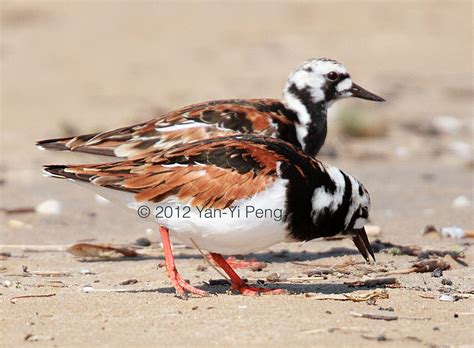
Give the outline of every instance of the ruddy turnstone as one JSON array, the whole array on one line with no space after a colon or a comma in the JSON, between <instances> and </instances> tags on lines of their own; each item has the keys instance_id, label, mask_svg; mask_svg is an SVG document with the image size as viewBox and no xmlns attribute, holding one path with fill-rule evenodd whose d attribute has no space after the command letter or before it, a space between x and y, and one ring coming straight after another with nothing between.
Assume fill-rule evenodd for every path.
<instances>
[{"instance_id":1,"label":"ruddy turnstone","mask_svg":"<svg viewBox=\"0 0 474 348\"><path fill-rule=\"evenodd\" d=\"M275 138L255 135L239 135L203 140L136 159L118 162L87 165L45 165L44 170L46 175L58 178L66 178L85 185L105 197L159 224L165 253L165 261L167 272L178 294L183 296L188 292L199 295L206 295L204 291L196 288L185 282L176 269L169 238L169 234L188 246L195 246L211 252L211 257L230 277L233 289L249 295L261 293L276 294L283 291L251 287L237 275L221 254L243 254L259 250L283 241L308 241L316 238L338 235L350 236L365 259L374 255L364 229L364 224L369 215L370 197L364 186L352 176L336 168L320 162L289 143Z\"/></svg>"},{"instance_id":2,"label":"ruddy turnstone","mask_svg":"<svg viewBox=\"0 0 474 348\"><path fill-rule=\"evenodd\" d=\"M246 133L258 134L280 138L302 148L308 155L315 156L324 144L327 132L327 108L335 101L342 98L355 97L375 101L385 101L382 98L366 90L354 83L343 65L332 59L319 58L306 61L290 74L284 88L282 100L274 99L236 99L209 101L181 108L146 122L109 131L64 138L52 139L39 141L37 145L43 149L76 151L130 159L140 157L154 151L164 150L174 146L212 137Z\"/></svg>"}]
</instances>

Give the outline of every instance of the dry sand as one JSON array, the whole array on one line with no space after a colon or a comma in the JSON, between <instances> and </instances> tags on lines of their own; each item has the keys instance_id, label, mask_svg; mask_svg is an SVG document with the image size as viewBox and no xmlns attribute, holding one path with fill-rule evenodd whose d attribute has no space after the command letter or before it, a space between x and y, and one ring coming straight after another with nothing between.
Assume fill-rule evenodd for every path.
<instances>
[{"instance_id":1,"label":"dry sand","mask_svg":"<svg viewBox=\"0 0 474 348\"><path fill-rule=\"evenodd\" d=\"M206 264L195 250L177 249L177 264L184 277L218 296L177 300L163 270L157 268L163 257L159 248L151 249L155 256L117 261L81 261L64 252L28 252L9 247L0 248L12 256L0 260L0 346L258 346L366 346L473 345L474 299L464 298L452 303L437 300L442 293L472 295L474 288L474 250L469 239L427 238L420 234L425 225L473 227L473 210L472 19L471 1L359 3L325 2L284 3L256 2L213 3L129 2L1 2L1 126L0 209L33 206L47 199L57 199L64 207L60 215L0 214L0 240L2 245L68 245L84 239L107 243L130 243L142 236L158 241L157 233L145 234L146 224L114 207L97 203L91 193L73 185L43 178L39 172L42 163L87 162L94 160L92 156L39 152L32 146L36 139L108 129L147 119L160 112L202 100L235 97L278 97L289 71L306 58L324 55L343 61L357 82L389 100L386 104L372 104L358 100L340 102L329 112L332 122L341 110L355 110L388 127L388 135L376 138L352 139L338 132L333 121L326 151L335 148L338 157L321 157L355 174L368 187L373 199L372 221L382 227L381 240L444 250L465 248L467 267L457 266L443 273L454 285L446 286L428 273L396 275L402 287L386 289L390 298L371 303L315 299L322 294L357 294L375 290L352 288L345 283L363 278L354 265L351 274L276 284L295 293L283 296L250 298L226 293L227 286L209 286L204 283L220 277L214 270L197 271L197 266ZM363 261L349 241L314 241L306 244L276 245L270 251L291 250L284 258L265 250L253 256L270 264L260 272L239 269L239 274L250 279L264 279L274 271L287 278L303 277L305 271L316 268L290 263L296 260L307 264ZM446 134L427 135L413 129L428 127L437 116L453 116L461 126ZM408 267L417 258L379 253L377 267L399 269ZM352 317L350 312L398 315L398 320L386 321ZM70 273L61 277L22 276L24 265L30 271L52 271ZM32 294L56 294L52 297L19 299L13 304L12 297ZM85 286L101 289L127 289L127 292L82 292ZM463 195L471 205L456 208L452 201ZM12 226L12 218L26 223L22 228ZM137 279L137 284L118 285L128 279ZM394 312L378 309L392 307Z\"/></svg>"}]
</instances>

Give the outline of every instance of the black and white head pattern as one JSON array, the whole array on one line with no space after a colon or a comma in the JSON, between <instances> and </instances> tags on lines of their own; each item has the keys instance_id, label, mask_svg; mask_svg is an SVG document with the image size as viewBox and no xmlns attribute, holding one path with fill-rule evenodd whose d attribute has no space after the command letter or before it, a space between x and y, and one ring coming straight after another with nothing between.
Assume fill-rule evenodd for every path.
<instances>
[{"instance_id":1,"label":"black and white head pattern","mask_svg":"<svg viewBox=\"0 0 474 348\"><path fill-rule=\"evenodd\" d=\"M369 215L370 205L370 197L368 192L362 184L357 179L350 175L345 173L337 168L330 166L325 166L326 171L334 185L335 189L328 189L328 186L322 186L315 189L312 197L313 221L316 225L330 223L332 227L337 226L339 230L344 234L350 234L355 229L359 229L363 227ZM330 226L320 226L327 229Z\"/></svg>"},{"instance_id":2,"label":"black and white head pattern","mask_svg":"<svg viewBox=\"0 0 474 348\"><path fill-rule=\"evenodd\" d=\"M351 96L350 90L352 86L352 80L345 67L340 63L334 60L323 58L318 58L306 61L298 67L295 71L290 74L285 87L285 98L297 91L304 91L310 95L314 103L322 102L331 103L337 99Z\"/></svg>"}]
</instances>

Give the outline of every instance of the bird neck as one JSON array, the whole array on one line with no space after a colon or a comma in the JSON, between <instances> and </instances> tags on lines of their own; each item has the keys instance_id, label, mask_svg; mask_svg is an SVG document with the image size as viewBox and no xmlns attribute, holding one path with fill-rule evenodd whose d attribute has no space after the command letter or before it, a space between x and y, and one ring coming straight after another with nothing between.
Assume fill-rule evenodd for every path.
<instances>
[{"instance_id":1,"label":"bird neck","mask_svg":"<svg viewBox=\"0 0 474 348\"><path fill-rule=\"evenodd\" d=\"M295 112L297 116L295 124L297 139L304 151L311 156L315 156L324 144L327 134L327 104L324 98L318 99L311 94L309 87L300 89L295 84L291 84L284 90L283 99L287 108Z\"/></svg>"}]
</instances>

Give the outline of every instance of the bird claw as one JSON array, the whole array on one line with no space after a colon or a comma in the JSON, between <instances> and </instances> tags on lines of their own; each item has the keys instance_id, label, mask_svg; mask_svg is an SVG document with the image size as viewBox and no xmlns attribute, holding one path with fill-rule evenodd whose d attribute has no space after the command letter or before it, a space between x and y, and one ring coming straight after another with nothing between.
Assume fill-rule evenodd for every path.
<instances>
[{"instance_id":1,"label":"bird claw","mask_svg":"<svg viewBox=\"0 0 474 348\"><path fill-rule=\"evenodd\" d=\"M245 283L241 284L233 284L232 286L232 290L234 290L239 291L242 295L249 296L271 295L281 295L288 294L288 292L284 289L273 289L263 288L253 287Z\"/></svg>"}]
</instances>

